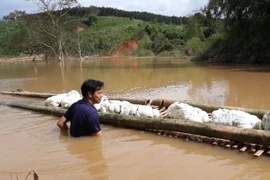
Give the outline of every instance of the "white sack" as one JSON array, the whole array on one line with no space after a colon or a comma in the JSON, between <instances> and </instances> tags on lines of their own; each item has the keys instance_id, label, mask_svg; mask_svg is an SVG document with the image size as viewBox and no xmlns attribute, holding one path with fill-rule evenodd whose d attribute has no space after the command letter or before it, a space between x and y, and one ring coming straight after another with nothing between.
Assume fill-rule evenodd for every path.
<instances>
[{"instance_id":1,"label":"white sack","mask_svg":"<svg viewBox=\"0 0 270 180\"><path fill-rule=\"evenodd\" d=\"M210 120L208 116L207 112L204 111L196 107L193 107L187 104L179 102L175 102L169 106L167 111L169 116L170 117L175 119L179 119L187 121L198 122L209 122Z\"/></svg>"},{"instance_id":2,"label":"white sack","mask_svg":"<svg viewBox=\"0 0 270 180\"><path fill-rule=\"evenodd\" d=\"M81 96L77 91L73 90L72 90L68 93L64 93L55 95L50 97L45 100L45 106L47 106L62 107L66 108L70 107L73 103L79 101L77 100L81 99Z\"/></svg>"},{"instance_id":3,"label":"white sack","mask_svg":"<svg viewBox=\"0 0 270 180\"><path fill-rule=\"evenodd\" d=\"M76 102L82 98L80 94L77 91L74 90L70 91L70 92L66 94L67 95L63 97L60 103L60 106L64 108L69 108L72 104Z\"/></svg>"},{"instance_id":4,"label":"white sack","mask_svg":"<svg viewBox=\"0 0 270 180\"><path fill-rule=\"evenodd\" d=\"M252 115L243 111L237 110L221 109L219 109L212 112L212 122L216 124L222 125L231 126L248 129L261 129L261 121L257 116L253 115Z\"/></svg>"},{"instance_id":5,"label":"white sack","mask_svg":"<svg viewBox=\"0 0 270 180\"><path fill-rule=\"evenodd\" d=\"M60 94L53 96L50 97L45 100L45 106L49 106L60 107L61 100L66 96L66 93L62 93L64 94Z\"/></svg>"},{"instance_id":6,"label":"white sack","mask_svg":"<svg viewBox=\"0 0 270 180\"><path fill-rule=\"evenodd\" d=\"M262 129L269 131L270 129L270 111L269 111L265 113L262 119Z\"/></svg>"}]
</instances>

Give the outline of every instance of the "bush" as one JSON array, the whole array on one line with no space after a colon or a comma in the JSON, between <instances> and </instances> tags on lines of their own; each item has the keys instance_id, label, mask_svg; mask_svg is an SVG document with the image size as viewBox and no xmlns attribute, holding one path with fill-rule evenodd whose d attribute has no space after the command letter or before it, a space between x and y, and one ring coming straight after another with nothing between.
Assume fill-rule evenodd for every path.
<instances>
[{"instance_id":1,"label":"bush","mask_svg":"<svg viewBox=\"0 0 270 180\"><path fill-rule=\"evenodd\" d=\"M134 54L138 56L154 56L154 54L151 50L147 49L139 48Z\"/></svg>"},{"instance_id":2,"label":"bush","mask_svg":"<svg viewBox=\"0 0 270 180\"><path fill-rule=\"evenodd\" d=\"M198 54L204 49L204 45L202 41L197 37L194 37L192 38L187 41L185 51L186 55L190 56L194 56Z\"/></svg>"},{"instance_id":3,"label":"bush","mask_svg":"<svg viewBox=\"0 0 270 180\"><path fill-rule=\"evenodd\" d=\"M153 42L151 40L149 36L148 35L144 35L138 42L140 48L146 49L150 50Z\"/></svg>"}]
</instances>

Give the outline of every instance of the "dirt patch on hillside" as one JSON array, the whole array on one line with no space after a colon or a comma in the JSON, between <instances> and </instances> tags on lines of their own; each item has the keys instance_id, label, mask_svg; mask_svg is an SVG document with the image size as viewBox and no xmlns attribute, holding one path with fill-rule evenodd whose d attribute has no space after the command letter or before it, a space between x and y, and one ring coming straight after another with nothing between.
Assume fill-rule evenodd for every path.
<instances>
[{"instance_id":1,"label":"dirt patch on hillside","mask_svg":"<svg viewBox=\"0 0 270 180\"><path fill-rule=\"evenodd\" d=\"M121 44L117 51L113 52L111 55L111 56L116 57L124 55L133 55L135 50L139 49L139 47L138 42L134 40L130 40L130 41L125 42Z\"/></svg>"}]
</instances>

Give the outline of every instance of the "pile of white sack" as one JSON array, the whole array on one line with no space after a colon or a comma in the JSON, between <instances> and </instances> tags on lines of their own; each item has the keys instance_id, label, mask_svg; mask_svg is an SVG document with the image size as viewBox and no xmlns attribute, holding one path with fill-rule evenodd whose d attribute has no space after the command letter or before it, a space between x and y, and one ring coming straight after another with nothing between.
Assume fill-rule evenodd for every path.
<instances>
[{"instance_id":1,"label":"pile of white sack","mask_svg":"<svg viewBox=\"0 0 270 180\"><path fill-rule=\"evenodd\" d=\"M261 120L256 116L240 110L219 109L214 111L210 114L206 112L199 108L191 106L185 103L179 102L175 102L169 106L166 112L169 118L177 119L185 121L197 122L206 123L213 123L219 125L231 126L240 128L249 129L257 129L270 130L270 111L266 113ZM127 101L114 100L110 100L104 95L100 103L94 105L96 109L100 112L105 113L114 113L124 115L128 115L140 117L163 117L160 111L148 105L133 104ZM81 99L82 97L77 91L73 90L68 93L59 94L48 98L44 101L46 106L52 106L59 107L68 108L75 102Z\"/></svg>"},{"instance_id":2,"label":"pile of white sack","mask_svg":"<svg viewBox=\"0 0 270 180\"><path fill-rule=\"evenodd\" d=\"M124 115L128 115L140 117L159 117L160 115L160 111L157 109L152 108L150 105L146 105L134 104L131 103L126 101L114 100L110 100L105 96L104 95L100 103L94 105L99 112L106 113L114 113Z\"/></svg>"},{"instance_id":3,"label":"pile of white sack","mask_svg":"<svg viewBox=\"0 0 270 180\"><path fill-rule=\"evenodd\" d=\"M103 96L101 102L98 104L94 104L95 108L100 112L105 113L114 113L124 115L129 115L141 117L159 117L160 113L158 109L155 109L148 105L133 104L126 101L113 100L109 100L106 96ZM68 108L74 103L81 99L82 97L77 91L73 90L68 93L59 94L48 98L45 101L45 106L50 106Z\"/></svg>"},{"instance_id":4,"label":"pile of white sack","mask_svg":"<svg viewBox=\"0 0 270 180\"><path fill-rule=\"evenodd\" d=\"M263 117L262 120L260 119L256 116L240 110L220 109L214 111L210 114L208 116L208 113L196 107L193 107L185 103L177 102L175 102L169 106L167 110L168 116L171 118L177 119L185 121L197 122L201 122L203 123L208 122L219 125L229 126L247 129L268 130L270 130L270 111L266 112ZM211 118L208 117L210 116Z\"/></svg>"},{"instance_id":5,"label":"pile of white sack","mask_svg":"<svg viewBox=\"0 0 270 180\"><path fill-rule=\"evenodd\" d=\"M69 91L71 92L59 94L50 97L45 100L45 106L51 106L58 107L69 108L72 104L76 102L82 98L80 94L76 91L74 90Z\"/></svg>"}]
</instances>

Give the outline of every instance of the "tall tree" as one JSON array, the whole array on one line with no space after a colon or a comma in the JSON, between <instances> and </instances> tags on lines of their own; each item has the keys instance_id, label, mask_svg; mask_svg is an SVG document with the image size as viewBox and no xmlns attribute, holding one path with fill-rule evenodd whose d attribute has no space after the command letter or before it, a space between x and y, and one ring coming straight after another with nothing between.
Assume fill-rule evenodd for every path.
<instances>
[{"instance_id":1,"label":"tall tree","mask_svg":"<svg viewBox=\"0 0 270 180\"><path fill-rule=\"evenodd\" d=\"M79 5L77 0L25 0L30 1L36 3L38 7L38 10L36 14L30 14L25 16L21 21L24 25L26 27L28 36L29 44L32 44L33 46L42 47L38 50L57 58L59 61L63 61L67 54L66 50L72 37L76 36L76 31L79 23L77 19L69 15L68 12L72 7Z\"/></svg>"}]
</instances>

